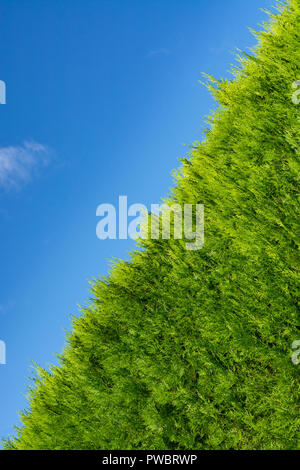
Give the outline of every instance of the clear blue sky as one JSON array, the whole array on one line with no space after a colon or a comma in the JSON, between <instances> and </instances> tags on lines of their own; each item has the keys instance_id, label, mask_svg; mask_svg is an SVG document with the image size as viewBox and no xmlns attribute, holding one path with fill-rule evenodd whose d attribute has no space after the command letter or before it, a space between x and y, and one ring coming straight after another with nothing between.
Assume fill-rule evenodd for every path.
<instances>
[{"instance_id":1,"label":"clear blue sky","mask_svg":"<svg viewBox=\"0 0 300 470\"><path fill-rule=\"evenodd\" d=\"M166 196L172 183L171 170L178 167L178 158L186 153L188 144L200 139L205 117L215 105L206 89L198 83L202 71L218 77L227 77L235 48L246 49L256 43L247 27L255 27L267 17L259 8L271 8L276 0L0 0L0 78L7 84L7 104L0 107L0 337L7 345L7 365L0 365L0 437L13 432L13 424L18 424L18 411L26 406L25 394L32 360L43 366L55 362L55 352L62 352L66 329L70 327L70 314L78 313L77 306L88 299L88 279L106 274L109 259L124 257L133 245L133 241L101 241L96 238L96 207L101 203L117 203L118 195L128 195L128 203L159 203L162 196Z\"/></svg>"}]
</instances>

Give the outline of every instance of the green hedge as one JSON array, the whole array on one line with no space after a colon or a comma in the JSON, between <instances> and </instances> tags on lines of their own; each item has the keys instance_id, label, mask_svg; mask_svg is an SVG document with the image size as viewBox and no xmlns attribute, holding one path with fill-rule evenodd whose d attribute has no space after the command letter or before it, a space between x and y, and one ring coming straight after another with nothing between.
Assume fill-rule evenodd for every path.
<instances>
[{"instance_id":1,"label":"green hedge","mask_svg":"<svg viewBox=\"0 0 300 470\"><path fill-rule=\"evenodd\" d=\"M232 80L210 80L209 86L220 105L218 111L212 114L204 141L193 144L190 157L183 159L169 200L181 203L205 203L205 246L200 251L187 251L182 240L146 240L140 243L144 249L134 250L130 262L120 261L113 267L109 276L92 284L93 298L74 323L58 367L53 367L50 373L40 369L30 396L30 409L21 416L23 424L14 437L4 442L4 448L15 449L299 449L299 367L291 362L292 342L299 339L298 290L297 224L299 219L298 184L299 180L300 132L299 107L292 102L292 83L300 77L300 0L277 4L279 10L261 32L255 32L259 42L252 54L240 57Z\"/></svg>"}]
</instances>

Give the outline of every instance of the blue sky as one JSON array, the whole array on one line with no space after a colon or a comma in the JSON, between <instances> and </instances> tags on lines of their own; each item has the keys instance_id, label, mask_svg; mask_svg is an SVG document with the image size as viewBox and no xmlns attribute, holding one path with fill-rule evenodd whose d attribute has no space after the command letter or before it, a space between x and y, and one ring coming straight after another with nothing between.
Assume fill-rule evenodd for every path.
<instances>
[{"instance_id":1,"label":"blue sky","mask_svg":"<svg viewBox=\"0 0 300 470\"><path fill-rule=\"evenodd\" d=\"M0 107L0 337L7 344L7 365L0 365L0 437L13 432L13 425L18 423L18 412L26 406L25 394L32 360L43 366L55 362L55 352L62 352L66 329L70 328L70 315L78 312L77 306L88 299L88 279L106 275L111 258L124 258L133 246L132 240L100 240L96 238L96 207L102 203L117 204L119 195L128 195L128 203L159 203L172 184L171 169L178 167L178 158L186 153L188 144L200 139L205 117L215 105L207 90L198 83L202 72L225 78L234 60L233 53L237 47L244 50L256 43L247 27L255 27L267 18L260 8L271 8L276 0L108 0L0 0L0 79L7 83L7 104Z\"/></svg>"}]
</instances>

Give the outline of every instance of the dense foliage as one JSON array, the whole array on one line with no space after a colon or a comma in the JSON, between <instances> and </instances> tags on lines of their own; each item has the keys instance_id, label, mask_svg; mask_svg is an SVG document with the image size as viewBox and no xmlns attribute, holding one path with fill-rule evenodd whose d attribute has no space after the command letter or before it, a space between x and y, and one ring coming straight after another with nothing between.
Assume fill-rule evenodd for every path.
<instances>
[{"instance_id":1,"label":"dense foliage","mask_svg":"<svg viewBox=\"0 0 300 470\"><path fill-rule=\"evenodd\" d=\"M142 248L133 253L130 262L120 261L113 267L109 276L92 284L93 297L74 324L59 365L48 372L41 370L30 393L30 409L22 415L23 427L17 430L17 437L5 441L4 448L12 449L299 449L299 367L291 362L293 340L300 339L297 292L298 288L297 225L299 217L298 190L300 143L300 107L292 102L292 83L300 77L300 0L291 0L278 6L279 10L261 32L255 34L260 42L253 52L240 57L232 80L210 80L209 85L220 106L212 116L204 140L193 145L190 158L184 158L169 200L181 203L205 203L205 246L200 251L187 251L183 240L146 240L141 242Z\"/></svg>"}]
</instances>

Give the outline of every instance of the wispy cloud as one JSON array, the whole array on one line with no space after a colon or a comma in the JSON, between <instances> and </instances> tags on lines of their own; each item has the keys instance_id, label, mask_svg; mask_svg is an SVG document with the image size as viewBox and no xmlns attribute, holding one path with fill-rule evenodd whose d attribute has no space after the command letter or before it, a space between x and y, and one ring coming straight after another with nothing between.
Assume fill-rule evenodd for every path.
<instances>
[{"instance_id":1,"label":"wispy cloud","mask_svg":"<svg viewBox=\"0 0 300 470\"><path fill-rule=\"evenodd\" d=\"M152 57L158 55L168 55L172 52L169 49L165 48L159 48L161 49L153 50L149 51L147 55L147 57Z\"/></svg>"},{"instance_id":2,"label":"wispy cloud","mask_svg":"<svg viewBox=\"0 0 300 470\"><path fill-rule=\"evenodd\" d=\"M17 188L30 181L40 168L48 164L49 158L49 153L47 147L39 143L32 141L28 142L24 142L24 144L20 146L16 146L0 147L0 188L8 189L13 188Z\"/></svg>"}]
</instances>

